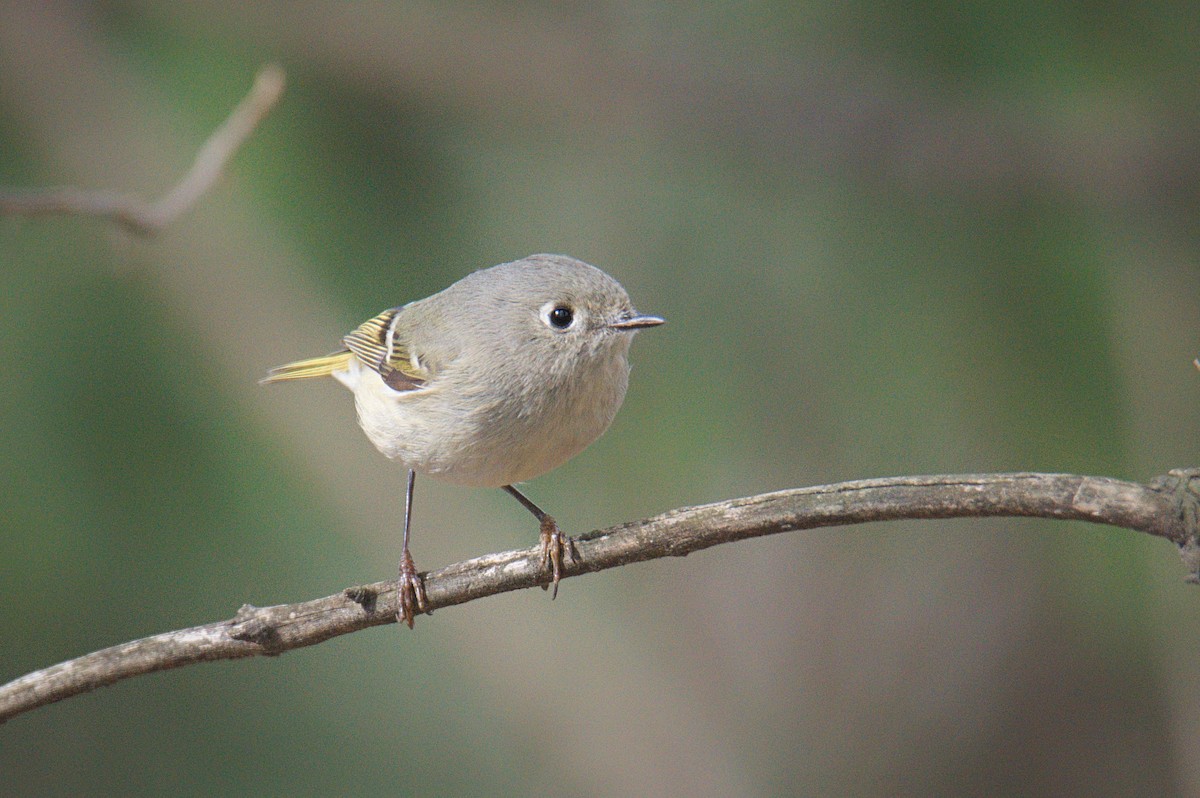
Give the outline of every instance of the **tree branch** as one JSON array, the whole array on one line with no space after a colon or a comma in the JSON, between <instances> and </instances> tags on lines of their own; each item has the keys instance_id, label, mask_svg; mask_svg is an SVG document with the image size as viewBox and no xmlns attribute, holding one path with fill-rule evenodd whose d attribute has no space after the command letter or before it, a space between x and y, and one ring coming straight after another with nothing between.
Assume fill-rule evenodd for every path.
<instances>
[{"instance_id":1,"label":"tree branch","mask_svg":"<svg viewBox=\"0 0 1200 798\"><path fill-rule=\"evenodd\" d=\"M0 194L0 215L25 215L74 214L107 218L140 235L152 235L184 213L217 181L229 161L278 101L284 88L284 71L278 65L267 65L260 70L249 93L235 108L220 127L215 130L201 148L187 173L157 201L148 203L136 197L112 191L79 189L75 187L62 187L10 194Z\"/></svg>"},{"instance_id":2,"label":"tree branch","mask_svg":"<svg viewBox=\"0 0 1200 798\"><path fill-rule=\"evenodd\" d=\"M1165 538L1177 544L1193 582L1200 573L1200 469L1174 470L1148 486L1101 477L1029 473L904 477L858 481L782 491L670 511L658 516L591 532L576 539L563 576L568 577L667 556L681 556L724 543L789 531L890 520L1009 516L1039 517L1106 524ZM105 649L37 671L0 686L0 723L29 710L137 675L212 660L278 654L397 619L394 582L378 582L312 601L261 608L244 605L232 619L156 635ZM504 552L465 561L424 575L430 609L438 609L509 591L547 585L550 577L540 568L538 547Z\"/></svg>"}]
</instances>

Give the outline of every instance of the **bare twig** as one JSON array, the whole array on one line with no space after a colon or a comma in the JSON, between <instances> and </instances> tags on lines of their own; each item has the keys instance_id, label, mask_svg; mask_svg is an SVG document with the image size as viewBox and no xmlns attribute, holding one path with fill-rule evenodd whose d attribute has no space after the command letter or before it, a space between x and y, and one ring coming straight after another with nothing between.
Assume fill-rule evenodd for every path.
<instances>
[{"instance_id":1,"label":"bare twig","mask_svg":"<svg viewBox=\"0 0 1200 798\"><path fill-rule=\"evenodd\" d=\"M215 130L201 148L188 172L165 194L155 202L148 203L136 197L112 191L100 190L93 191L70 187L55 188L10 194L0 194L0 215L19 215L75 214L107 218L138 234L152 235L184 213L217 181L229 161L280 98L284 87L284 71L278 65L267 65L260 70L248 95L239 103L220 127Z\"/></svg>"},{"instance_id":2,"label":"bare twig","mask_svg":"<svg viewBox=\"0 0 1200 798\"><path fill-rule=\"evenodd\" d=\"M577 539L563 576L567 577L666 556L679 556L724 543L788 531L889 520L1003 516L1040 517L1107 524L1166 538L1178 545L1193 582L1200 564L1197 534L1200 500L1200 470L1174 470L1149 486L1100 477L1031 473L905 477L858 481L777 492L670 511L659 516L591 532ZM134 676L209 660L275 655L396 619L394 582L382 582L348 589L339 594L301 603L261 608L244 605L232 619L148 637L88 654L29 674L0 687L0 723L26 711ZM455 564L424 576L431 611L504 592L546 584L549 578L539 565L540 549L503 552Z\"/></svg>"}]
</instances>

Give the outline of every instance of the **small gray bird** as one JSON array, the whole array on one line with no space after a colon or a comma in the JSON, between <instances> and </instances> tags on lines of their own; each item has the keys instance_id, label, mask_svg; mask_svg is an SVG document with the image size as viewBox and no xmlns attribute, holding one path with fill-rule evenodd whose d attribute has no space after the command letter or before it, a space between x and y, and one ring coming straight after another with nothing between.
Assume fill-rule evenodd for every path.
<instances>
[{"instance_id":1,"label":"small gray bird","mask_svg":"<svg viewBox=\"0 0 1200 798\"><path fill-rule=\"evenodd\" d=\"M329 355L291 363L271 370L264 383L332 376L354 392L359 424L381 453L408 468L398 594L398 618L412 628L415 613L427 610L425 590L408 548L415 473L427 474L455 484L505 489L539 520L543 568L549 568L556 596L564 553L564 537L554 520L513 485L551 471L579 453L607 429L623 400L629 379L628 350L635 331L664 323L662 318L637 314L624 288L602 270L568 256L540 254L474 272L430 297L382 312L343 338L344 349Z\"/></svg>"}]
</instances>

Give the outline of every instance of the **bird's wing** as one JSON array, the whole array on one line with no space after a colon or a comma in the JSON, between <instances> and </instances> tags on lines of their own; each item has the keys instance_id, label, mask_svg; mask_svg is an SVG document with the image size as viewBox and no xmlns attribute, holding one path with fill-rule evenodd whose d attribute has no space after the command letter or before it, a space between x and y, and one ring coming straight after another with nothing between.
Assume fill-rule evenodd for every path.
<instances>
[{"instance_id":1,"label":"bird's wing","mask_svg":"<svg viewBox=\"0 0 1200 798\"><path fill-rule=\"evenodd\" d=\"M364 364L378 372L388 386L398 391L413 390L422 386L429 380L430 374L420 365L401 341L396 340L395 321L402 308L391 308L364 323L343 338L343 344Z\"/></svg>"}]
</instances>

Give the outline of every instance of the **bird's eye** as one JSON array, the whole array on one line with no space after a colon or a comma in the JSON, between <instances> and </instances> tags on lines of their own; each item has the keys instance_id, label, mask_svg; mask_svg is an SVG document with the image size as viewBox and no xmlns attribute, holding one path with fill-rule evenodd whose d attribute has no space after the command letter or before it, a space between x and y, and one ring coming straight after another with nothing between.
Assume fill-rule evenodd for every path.
<instances>
[{"instance_id":1,"label":"bird's eye","mask_svg":"<svg viewBox=\"0 0 1200 798\"><path fill-rule=\"evenodd\" d=\"M553 307L549 312L546 317L550 326L557 330L566 330L572 325L575 315L572 309L568 306L559 304Z\"/></svg>"}]
</instances>

